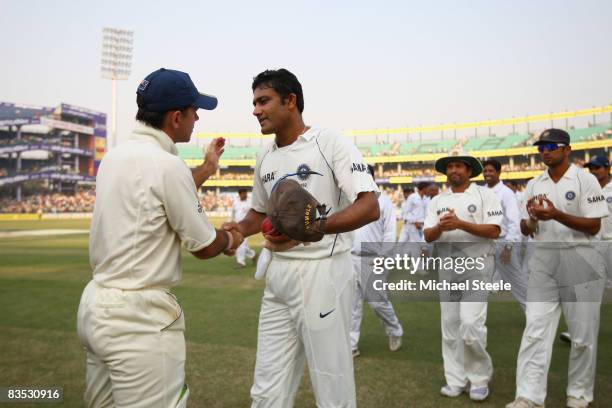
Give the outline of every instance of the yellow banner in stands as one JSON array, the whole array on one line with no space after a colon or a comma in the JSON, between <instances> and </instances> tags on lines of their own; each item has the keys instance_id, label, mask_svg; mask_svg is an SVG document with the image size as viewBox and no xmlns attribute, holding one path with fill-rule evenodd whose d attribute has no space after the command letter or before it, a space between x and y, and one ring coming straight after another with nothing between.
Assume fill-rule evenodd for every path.
<instances>
[{"instance_id":1,"label":"yellow banner in stands","mask_svg":"<svg viewBox=\"0 0 612 408\"><path fill-rule=\"evenodd\" d=\"M424 154L393 156L378 156L364 157L364 161L369 164L416 162L432 162L441 157L445 157L446 153L438 153L434 154ZM508 149L475 151L469 152L472 156L483 158L536 154L538 150L533 146L521 147ZM585 142L579 142L571 145L573 151L600 148L612 147L612 138L605 140L601 140ZM241 159L225 160L221 159L219 162L221 167L227 167L231 166L242 167L248 166L254 169L256 161L253 159ZM199 160L188 159L184 161L190 167L194 167L199 165L203 162Z\"/></svg>"},{"instance_id":2,"label":"yellow banner in stands","mask_svg":"<svg viewBox=\"0 0 612 408\"><path fill-rule=\"evenodd\" d=\"M472 129L486 127L506 126L540 122L555 120L597 115L608 113L612 113L612 105L601 106L585 109L545 114L540 114L500 119L460 123L432 125L413 127L375 129L355 130L346 130L341 133L347 136L367 136L434 132L456 130ZM202 132L196 134L196 138L213 138L218 137L244 139L265 139L270 138L274 135L263 135L259 133L232 132L224 133Z\"/></svg>"},{"instance_id":3,"label":"yellow banner in stands","mask_svg":"<svg viewBox=\"0 0 612 408\"><path fill-rule=\"evenodd\" d=\"M222 179L218 179L208 180L204 183L203 187L252 187L253 183L253 178L249 179L235 180Z\"/></svg>"},{"instance_id":4,"label":"yellow banner in stands","mask_svg":"<svg viewBox=\"0 0 612 408\"><path fill-rule=\"evenodd\" d=\"M38 214L14 213L2 213L4 214L0 214L0 221L7 221L28 220L39 220L42 216Z\"/></svg>"}]
</instances>

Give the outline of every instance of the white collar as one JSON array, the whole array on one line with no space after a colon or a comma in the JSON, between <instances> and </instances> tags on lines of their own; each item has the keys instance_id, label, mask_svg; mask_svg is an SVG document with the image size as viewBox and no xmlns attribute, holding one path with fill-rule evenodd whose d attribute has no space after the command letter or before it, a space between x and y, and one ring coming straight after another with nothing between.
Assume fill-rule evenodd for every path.
<instances>
[{"instance_id":1,"label":"white collar","mask_svg":"<svg viewBox=\"0 0 612 408\"><path fill-rule=\"evenodd\" d=\"M296 140L291 144L286 146L284 146L284 148L298 144L299 141L309 142L316 134L315 128L311 127L307 130L307 131L298 136ZM272 148L272 150L276 150L279 149L278 144L277 146L276 141L273 141Z\"/></svg>"},{"instance_id":2,"label":"white collar","mask_svg":"<svg viewBox=\"0 0 612 408\"><path fill-rule=\"evenodd\" d=\"M142 140L145 139L154 139L160 146L164 150L174 155L178 155L178 151L173 141L166 133L161 130L152 127L141 121L136 121L135 128L129 138Z\"/></svg>"}]
</instances>

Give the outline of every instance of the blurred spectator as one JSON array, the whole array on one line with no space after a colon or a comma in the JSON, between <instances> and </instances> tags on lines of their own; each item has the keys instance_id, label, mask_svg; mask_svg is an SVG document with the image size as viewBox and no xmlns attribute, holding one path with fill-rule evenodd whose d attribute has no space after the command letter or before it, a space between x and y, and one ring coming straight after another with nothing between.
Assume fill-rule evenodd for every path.
<instances>
[{"instance_id":1,"label":"blurred spectator","mask_svg":"<svg viewBox=\"0 0 612 408\"><path fill-rule=\"evenodd\" d=\"M0 199L0 212L5 213L50 213L79 212L92 212L95 201L95 193L92 191L80 191L73 195L69 195L56 193L27 196L20 202L13 199L8 199L4 198Z\"/></svg>"}]
</instances>

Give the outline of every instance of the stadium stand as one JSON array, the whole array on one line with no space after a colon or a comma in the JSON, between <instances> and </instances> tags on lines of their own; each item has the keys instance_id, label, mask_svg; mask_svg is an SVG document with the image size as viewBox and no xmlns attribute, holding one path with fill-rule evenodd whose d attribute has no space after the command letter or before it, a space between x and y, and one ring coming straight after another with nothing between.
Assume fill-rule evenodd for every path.
<instances>
[{"instance_id":1,"label":"stadium stand","mask_svg":"<svg viewBox=\"0 0 612 408\"><path fill-rule=\"evenodd\" d=\"M590 127L579 129L572 129L568 131L570 135L571 142L575 143L576 142L586 141L593 140L600 140L612 136L612 128L609 124L605 126L598 126Z\"/></svg>"},{"instance_id":2,"label":"stadium stand","mask_svg":"<svg viewBox=\"0 0 612 408\"><path fill-rule=\"evenodd\" d=\"M488 150L505 149L522 146L526 141L532 137L530 134L516 134L502 137L484 137L470 138L463 146L464 151Z\"/></svg>"},{"instance_id":3,"label":"stadium stand","mask_svg":"<svg viewBox=\"0 0 612 408\"><path fill-rule=\"evenodd\" d=\"M67 192L76 193L80 187L95 183L95 175L106 146L106 114L63 103L56 107L39 107L0 102L0 179L0 197L15 196L17 200L31 192L38 191Z\"/></svg>"},{"instance_id":4,"label":"stadium stand","mask_svg":"<svg viewBox=\"0 0 612 408\"><path fill-rule=\"evenodd\" d=\"M0 212L37 213L91 212L96 192L86 190L92 187L93 175L105 150L105 127L97 125L93 119L99 113L63 104L56 108L29 108L0 102ZM346 135L354 140L368 163L375 164L377 181L396 205L401 203L401 189L423 179L443 183L445 178L433 170L433 161L442 154L455 150L473 151L483 156L495 157L502 161L505 178L524 182L545 168L531 144L542 129L502 136L498 135L471 137L453 135L452 139L432 140L432 132L448 132L448 124L438 128L376 130L372 133L345 131ZM260 147L269 142L262 135L236 134L236 138L254 138L244 147L229 137L219 171L209 179L200 192L202 206L208 211L223 213L229 211L238 188L251 186L255 159ZM572 161L581 166L593 155L609 155L612 144L612 123L599 124L583 128L568 128L573 143ZM199 164L204 156L203 147L190 144L178 144L179 155L190 167ZM579 116L612 113L612 106L580 111ZM564 117L539 115L540 122L570 117L567 112ZM27 130L30 124L43 125L43 131ZM372 143L373 135L386 141ZM15 193L18 185L22 194L17 200ZM494 121L478 123L494 127ZM418 132L420 140L413 140ZM397 135L391 141L389 135ZM397 136L400 130L404 135Z\"/></svg>"}]
</instances>

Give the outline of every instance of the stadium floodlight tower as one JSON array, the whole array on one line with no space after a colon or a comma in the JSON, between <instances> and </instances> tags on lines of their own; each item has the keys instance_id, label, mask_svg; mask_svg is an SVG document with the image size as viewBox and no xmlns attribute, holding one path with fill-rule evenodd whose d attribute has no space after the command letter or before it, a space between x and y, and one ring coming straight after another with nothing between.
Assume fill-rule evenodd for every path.
<instances>
[{"instance_id":1,"label":"stadium floodlight tower","mask_svg":"<svg viewBox=\"0 0 612 408\"><path fill-rule=\"evenodd\" d=\"M131 71L131 67L133 44L133 31L114 28L103 27L101 69L102 77L112 81L112 99L111 138L108 144L108 149L112 148L116 144L117 102L117 93L116 84L117 80L124 80L128 79Z\"/></svg>"}]
</instances>

